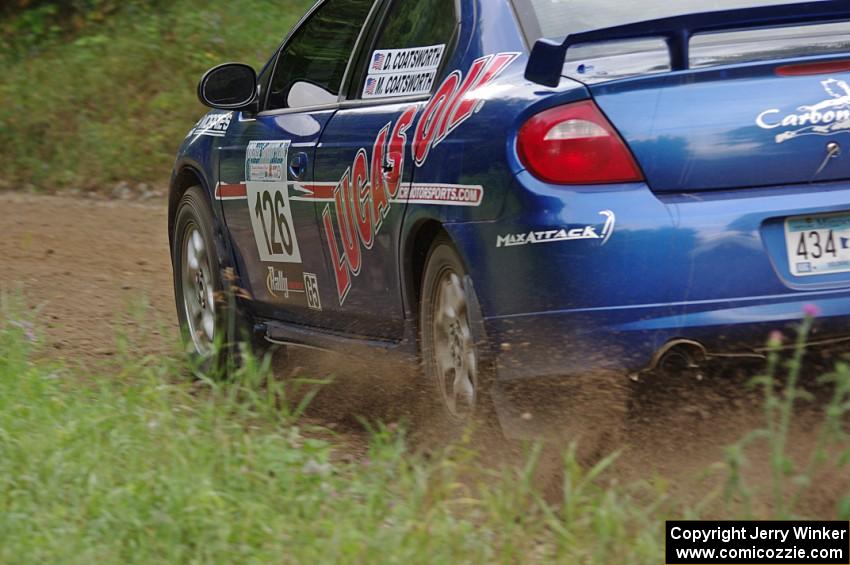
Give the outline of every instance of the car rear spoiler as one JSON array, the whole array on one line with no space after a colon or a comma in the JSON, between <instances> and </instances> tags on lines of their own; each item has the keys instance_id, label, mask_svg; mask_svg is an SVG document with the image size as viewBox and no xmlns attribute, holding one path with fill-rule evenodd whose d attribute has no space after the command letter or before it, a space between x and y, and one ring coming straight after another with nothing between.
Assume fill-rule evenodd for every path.
<instances>
[{"instance_id":1,"label":"car rear spoiler","mask_svg":"<svg viewBox=\"0 0 850 565\"><path fill-rule=\"evenodd\" d=\"M539 39L532 49L525 73L526 79L545 86L555 87L559 84L565 59L568 51L573 45L602 42L657 37L664 38L668 47L673 71L687 70L689 66L689 47L691 38L698 33L777 27L850 20L850 0L820 0L801 3L698 13L651 20L573 34L566 37L562 43L547 39Z\"/></svg>"}]
</instances>

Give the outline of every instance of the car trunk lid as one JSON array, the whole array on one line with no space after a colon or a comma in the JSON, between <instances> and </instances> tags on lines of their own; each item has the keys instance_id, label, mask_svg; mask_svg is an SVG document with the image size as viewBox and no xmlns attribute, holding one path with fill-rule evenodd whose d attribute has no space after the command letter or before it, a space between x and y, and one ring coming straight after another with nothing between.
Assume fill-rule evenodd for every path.
<instances>
[{"instance_id":1,"label":"car trunk lid","mask_svg":"<svg viewBox=\"0 0 850 565\"><path fill-rule=\"evenodd\" d=\"M595 101L632 150L651 188L659 192L682 192L850 179L850 72L850 3L843 0L823 0L814 2L744 8L675 16L571 34L561 41L542 39L535 42L526 69L525 78L548 87L558 86L563 75L586 83ZM604 51L619 44L627 46L612 56Z\"/></svg>"},{"instance_id":2,"label":"car trunk lid","mask_svg":"<svg viewBox=\"0 0 850 565\"><path fill-rule=\"evenodd\" d=\"M812 65L790 66L786 63L753 64L735 68L722 67L647 76L590 86L597 103L631 148L651 188L660 192L679 192L850 179L850 70L813 74L805 71L842 67L826 67L820 62Z\"/></svg>"}]
</instances>

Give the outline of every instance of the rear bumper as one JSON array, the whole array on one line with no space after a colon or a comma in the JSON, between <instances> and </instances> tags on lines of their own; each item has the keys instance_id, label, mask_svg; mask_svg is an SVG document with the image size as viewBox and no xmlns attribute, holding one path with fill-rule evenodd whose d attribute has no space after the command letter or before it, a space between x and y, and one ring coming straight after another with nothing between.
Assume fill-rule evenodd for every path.
<instances>
[{"instance_id":1,"label":"rear bumper","mask_svg":"<svg viewBox=\"0 0 850 565\"><path fill-rule=\"evenodd\" d=\"M511 380L536 377L577 375L591 371L611 371L634 373L650 368L656 355L669 344L682 340L698 343L707 353L720 355L762 353L771 332L780 330L788 342L794 339L805 308L814 303L821 312L810 339L813 343L844 339L850 335L850 292L828 292L698 304L673 305L681 312L672 316L668 307L651 306L551 312L486 319L488 336L494 346L499 380Z\"/></svg>"},{"instance_id":2,"label":"rear bumper","mask_svg":"<svg viewBox=\"0 0 850 565\"><path fill-rule=\"evenodd\" d=\"M850 211L850 182L657 196L644 184L568 188L540 183L524 172L519 174L500 221L447 226L466 260L482 306L486 329L502 379L576 374L590 370L640 371L650 364L655 354L673 340L692 340L717 353L747 352L763 348L770 331L779 330L789 334L804 315L804 306L814 303L821 313L813 340L850 336L850 273L796 278L789 273L783 225L787 216ZM604 229L608 211L616 218L610 234Z\"/></svg>"}]
</instances>

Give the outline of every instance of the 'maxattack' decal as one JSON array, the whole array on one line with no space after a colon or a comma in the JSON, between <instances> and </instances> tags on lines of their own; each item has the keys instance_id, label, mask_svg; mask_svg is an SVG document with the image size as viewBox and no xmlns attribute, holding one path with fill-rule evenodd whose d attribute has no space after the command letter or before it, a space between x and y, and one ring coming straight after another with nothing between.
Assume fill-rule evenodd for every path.
<instances>
[{"instance_id":1,"label":"'maxattack' decal","mask_svg":"<svg viewBox=\"0 0 850 565\"><path fill-rule=\"evenodd\" d=\"M600 246L604 246L613 234L616 222L616 215L610 210L604 210L598 213L606 219L600 230L591 225L581 227L541 230L534 230L527 232L497 236L497 247L509 247L568 241L585 240L597 240Z\"/></svg>"}]
</instances>

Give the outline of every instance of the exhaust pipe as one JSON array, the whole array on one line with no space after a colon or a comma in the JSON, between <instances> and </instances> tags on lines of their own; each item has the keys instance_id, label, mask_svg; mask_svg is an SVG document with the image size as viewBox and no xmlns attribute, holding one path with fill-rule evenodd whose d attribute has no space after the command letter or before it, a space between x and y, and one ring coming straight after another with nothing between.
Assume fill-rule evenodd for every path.
<instances>
[{"instance_id":1,"label":"exhaust pipe","mask_svg":"<svg viewBox=\"0 0 850 565\"><path fill-rule=\"evenodd\" d=\"M707 350L704 345L694 340L682 339L676 339L668 342L656 352L647 367L630 377L637 382L643 374L659 374L665 377L679 377L683 375L691 377L697 380L702 380L705 376L703 370L708 361L724 359L735 359L762 360L766 359L766 355L760 352L746 353L712 353Z\"/></svg>"},{"instance_id":2,"label":"exhaust pipe","mask_svg":"<svg viewBox=\"0 0 850 565\"><path fill-rule=\"evenodd\" d=\"M673 377L685 375L701 381L704 377L701 369L709 355L702 344L691 340L679 339L669 342L657 352L650 365L650 371L658 373L666 377Z\"/></svg>"}]
</instances>

